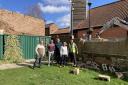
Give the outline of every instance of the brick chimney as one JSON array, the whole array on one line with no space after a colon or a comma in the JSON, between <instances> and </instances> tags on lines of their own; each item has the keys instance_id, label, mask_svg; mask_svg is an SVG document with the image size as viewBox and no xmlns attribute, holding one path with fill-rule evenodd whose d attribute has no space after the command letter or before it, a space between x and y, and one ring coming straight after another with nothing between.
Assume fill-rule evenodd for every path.
<instances>
[{"instance_id":1,"label":"brick chimney","mask_svg":"<svg viewBox=\"0 0 128 85\"><path fill-rule=\"evenodd\" d=\"M87 3L86 1L88 0L72 0L74 10L73 11L73 27L74 27L81 21L86 19L86 16L87 12L86 14L87 5L86 7Z\"/></svg>"}]
</instances>

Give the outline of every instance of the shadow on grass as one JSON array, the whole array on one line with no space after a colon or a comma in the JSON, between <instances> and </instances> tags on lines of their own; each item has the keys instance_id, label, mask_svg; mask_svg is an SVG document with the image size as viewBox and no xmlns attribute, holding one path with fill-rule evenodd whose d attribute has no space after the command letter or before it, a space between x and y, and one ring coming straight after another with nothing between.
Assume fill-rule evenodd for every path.
<instances>
[{"instance_id":1,"label":"shadow on grass","mask_svg":"<svg viewBox=\"0 0 128 85\"><path fill-rule=\"evenodd\" d=\"M19 66L27 67L32 68L33 63L31 62L27 63L22 63L16 64Z\"/></svg>"},{"instance_id":2,"label":"shadow on grass","mask_svg":"<svg viewBox=\"0 0 128 85\"><path fill-rule=\"evenodd\" d=\"M100 81L111 82L106 79L97 78L94 78L92 79L102 82Z\"/></svg>"},{"instance_id":3,"label":"shadow on grass","mask_svg":"<svg viewBox=\"0 0 128 85\"><path fill-rule=\"evenodd\" d=\"M33 69L33 67L34 61L30 61L32 62L28 62L16 64L19 66L28 67L32 69ZM41 68L43 65L48 66L48 62L44 61L41 62ZM55 63L49 65L52 66L58 66L59 68L59 65ZM36 67L38 67L37 65Z\"/></svg>"}]
</instances>

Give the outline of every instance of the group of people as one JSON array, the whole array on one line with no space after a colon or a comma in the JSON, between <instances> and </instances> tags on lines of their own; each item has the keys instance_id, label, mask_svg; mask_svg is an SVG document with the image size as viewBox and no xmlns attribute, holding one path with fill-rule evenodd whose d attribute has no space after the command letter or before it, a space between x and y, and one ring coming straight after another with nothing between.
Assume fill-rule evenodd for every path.
<instances>
[{"instance_id":1,"label":"group of people","mask_svg":"<svg viewBox=\"0 0 128 85\"><path fill-rule=\"evenodd\" d=\"M71 60L73 62L73 66L77 66L76 54L78 54L78 49L76 44L73 39L71 39L69 44L68 44L65 42L62 43L58 37L56 40L56 41L51 40L47 47L48 51L48 66L55 61L56 63L60 65L60 67L64 66L66 65L68 60ZM39 41L41 42L36 46L35 52L36 51L37 56L33 65L33 68L37 67L36 66L40 67L41 65L41 60L43 60L43 58L46 54L45 51L46 53L45 49L46 49L44 45L43 41Z\"/></svg>"}]
</instances>

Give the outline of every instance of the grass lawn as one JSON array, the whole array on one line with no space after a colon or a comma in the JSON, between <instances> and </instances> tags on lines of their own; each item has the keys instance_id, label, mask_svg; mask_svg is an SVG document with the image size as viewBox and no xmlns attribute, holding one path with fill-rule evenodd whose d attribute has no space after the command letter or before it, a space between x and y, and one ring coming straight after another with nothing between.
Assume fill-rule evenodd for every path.
<instances>
[{"instance_id":1,"label":"grass lawn","mask_svg":"<svg viewBox=\"0 0 128 85\"><path fill-rule=\"evenodd\" d=\"M96 78L96 77L99 73L94 71L85 69L86 70L81 70L79 75L74 75L69 73L69 71L73 68L71 67L66 67L60 68L56 66L53 66L49 67L45 65L44 64L41 68L40 70L40 68L36 68L35 70L32 69L27 67L14 69L4 70L0 71L0 85L128 85L128 82L126 81L125 81L112 77L111 82L108 82L94 79Z\"/></svg>"}]
</instances>

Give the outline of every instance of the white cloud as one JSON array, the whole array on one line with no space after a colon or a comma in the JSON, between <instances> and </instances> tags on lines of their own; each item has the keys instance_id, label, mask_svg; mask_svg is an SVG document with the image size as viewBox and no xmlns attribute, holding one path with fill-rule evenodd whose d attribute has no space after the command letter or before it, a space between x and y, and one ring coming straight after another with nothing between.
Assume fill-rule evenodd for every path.
<instances>
[{"instance_id":1,"label":"white cloud","mask_svg":"<svg viewBox=\"0 0 128 85\"><path fill-rule=\"evenodd\" d=\"M69 0L53 0L55 1L51 0L43 0L44 3L56 6L57 5L69 5L70 1L69 3Z\"/></svg>"},{"instance_id":2,"label":"white cloud","mask_svg":"<svg viewBox=\"0 0 128 85\"><path fill-rule=\"evenodd\" d=\"M66 27L70 26L70 14L65 15L63 17L59 18L58 18L56 22L59 23L60 28L61 27Z\"/></svg>"},{"instance_id":3,"label":"white cloud","mask_svg":"<svg viewBox=\"0 0 128 85\"><path fill-rule=\"evenodd\" d=\"M52 21L48 20L47 22L46 20L46 23L50 23L54 22L54 23L58 24L59 27L66 27L70 26L70 13L69 15L70 9L70 5L68 4L70 4L69 0L42 0L42 2L38 3L39 6L43 13L56 15L57 14L62 15L62 17L57 17L57 19Z\"/></svg>"},{"instance_id":4,"label":"white cloud","mask_svg":"<svg viewBox=\"0 0 128 85\"><path fill-rule=\"evenodd\" d=\"M41 3L38 3L39 6L43 13L58 13L69 12L70 10L70 8L66 6L60 6L46 5L46 6Z\"/></svg>"},{"instance_id":5,"label":"white cloud","mask_svg":"<svg viewBox=\"0 0 128 85\"><path fill-rule=\"evenodd\" d=\"M42 3L38 3L39 7L40 5L40 9L41 9L43 13L58 13L69 12L70 11L69 7L63 6L58 6L48 5L44 6Z\"/></svg>"}]
</instances>

